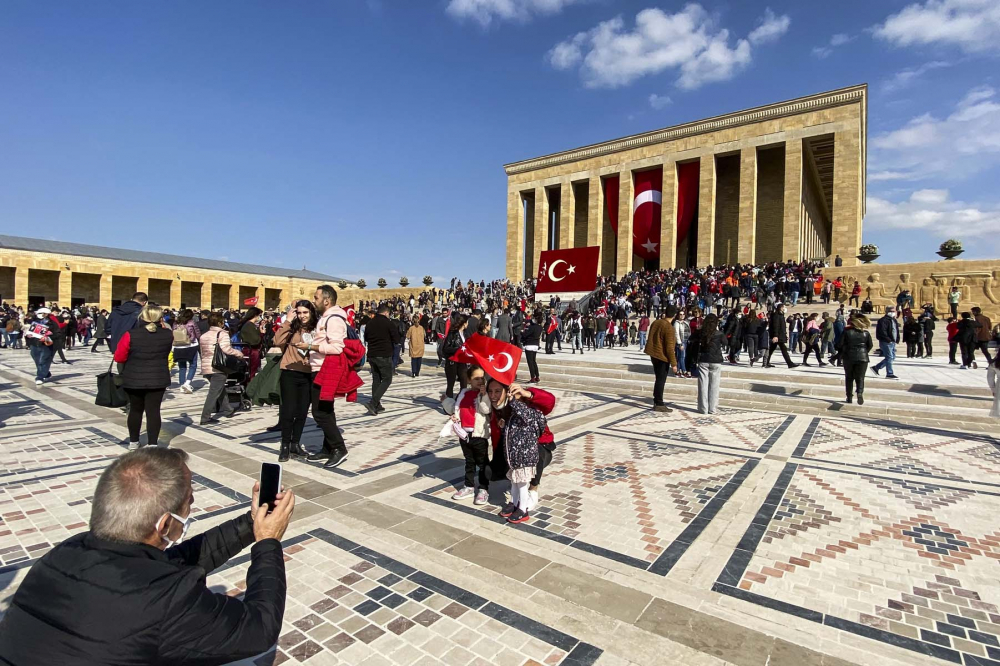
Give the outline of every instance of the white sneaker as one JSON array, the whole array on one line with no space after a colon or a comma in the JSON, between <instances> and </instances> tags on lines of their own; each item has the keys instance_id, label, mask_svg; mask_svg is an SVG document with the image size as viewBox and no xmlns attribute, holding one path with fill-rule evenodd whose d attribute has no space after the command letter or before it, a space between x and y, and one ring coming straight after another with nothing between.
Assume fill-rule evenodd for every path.
<instances>
[{"instance_id":1,"label":"white sneaker","mask_svg":"<svg viewBox=\"0 0 1000 666\"><path fill-rule=\"evenodd\" d=\"M192 394L193 392L193 388L189 381L188 383L182 384L180 388L181 388L181 391L187 394Z\"/></svg>"},{"instance_id":2,"label":"white sneaker","mask_svg":"<svg viewBox=\"0 0 1000 666\"><path fill-rule=\"evenodd\" d=\"M467 499L471 497L475 494L474 488L466 486L454 493L452 497L453 500L460 500Z\"/></svg>"},{"instance_id":3,"label":"white sneaker","mask_svg":"<svg viewBox=\"0 0 1000 666\"><path fill-rule=\"evenodd\" d=\"M476 494L474 501L474 505L483 505L487 504L489 500L488 491L484 489L479 489Z\"/></svg>"},{"instance_id":4,"label":"white sneaker","mask_svg":"<svg viewBox=\"0 0 1000 666\"><path fill-rule=\"evenodd\" d=\"M36 379L35 382L36 387L44 386L43 385L43 381L39 379Z\"/></svg>"},{"instance_id":5,"label":"white sneaker","mask_svg":"<svg viewBox=\"0 0 1000 666\"><path fill-rule=\"evenodd\" d=\"M130 441L128 445L128 450L131 451L137 450L139 447L139 442L134 442Z\"/></svg>"}]
</instances>

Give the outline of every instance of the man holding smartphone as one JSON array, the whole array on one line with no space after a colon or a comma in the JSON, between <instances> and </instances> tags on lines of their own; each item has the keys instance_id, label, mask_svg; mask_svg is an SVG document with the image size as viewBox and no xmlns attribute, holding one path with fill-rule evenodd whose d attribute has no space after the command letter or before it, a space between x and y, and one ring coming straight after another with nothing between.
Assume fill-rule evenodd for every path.
<instances>
[{"instance_id":1,"label":"man holding smartphone","mask_svg":"<svg viewBox=\"0 0 1000 666\"><path fill-rule=\"evenodd\" d=\"M285 606L286 582L281 540L293 512L295 499L291 491L277 493L273 507L258 504L259 484L255 484L249 512L185 541L193 500L192 477L184 450L147 447L121 455L101 474L93 500L89 531L71 537L52 549L33 566L15 594L0 626L0 663L21 666L36 664L96 665L157 664L224 664L268 651L279 637ZM206 585L206 576L253 543L243 600L213 592Z\"/></svg>"}]
</instances>

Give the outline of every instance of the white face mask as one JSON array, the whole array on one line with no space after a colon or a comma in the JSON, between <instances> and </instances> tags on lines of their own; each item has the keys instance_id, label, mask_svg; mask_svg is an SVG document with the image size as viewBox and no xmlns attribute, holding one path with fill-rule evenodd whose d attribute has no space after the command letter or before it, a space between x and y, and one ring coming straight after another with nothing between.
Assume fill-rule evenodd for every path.
<instances>
[{"instance_id":1,"label":"white face mask","mask_svg":"<svg viewBox=\"0 0 1000 666\"><path fill-rule=\"evenodd\" d=\"M185 538L192 521L192 517L183 518L173 513L169 513L167 514L182 524L182 531L177 540L171 540L162 535L160 537L167 543L166 548L170 548L182 542Z\"/></svg>"}]
</instances>

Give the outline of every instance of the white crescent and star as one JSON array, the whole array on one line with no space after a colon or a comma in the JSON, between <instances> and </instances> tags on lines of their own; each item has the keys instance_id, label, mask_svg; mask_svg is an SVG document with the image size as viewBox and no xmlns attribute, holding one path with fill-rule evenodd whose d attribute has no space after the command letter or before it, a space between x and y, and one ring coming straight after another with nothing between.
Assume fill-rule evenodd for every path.
<instances>
[{"instance_id":1,"label":"white crescent and star","mask_svg":"<svg viewBox=\"0 0 1000 666\"><path fill-rule=\"evenodd\" d=\"M571 274L575 273L575 266L569 264L565 260L559 259L552 263L548 270L548 276L550 281L557 282L561 281ZM555 268L560 264L567 264L568 266L567 272L560 277L555 277Z\"/></svg>"},{"instance_id":2,"label":"white crescent and star","mask_svg":"<svg viewBox=\"0 0 1000 666\"><path fill-rule=\"evenodd\" d=\"M642 204L650 202L662 205L662 195L661 191L655 190L646 190L637 195L634 200L633 211L637 210Z\"/></svg>"},{"instance_id":3,"label":"white crescent and star","mask_svg":"<svg viewBox=\"0 0 1000 666\"><path fill-rule=\"evenodd\" d=\"M493 366L496 371L501 373L506 372L512 367L513 363L512 357L509 353L505 352L501 352L498 356L505 356L507 360L506 364L502 367ZM492 365L495 357L492 354L488 356L488 360Z\"/></svg>"}]
</instances>

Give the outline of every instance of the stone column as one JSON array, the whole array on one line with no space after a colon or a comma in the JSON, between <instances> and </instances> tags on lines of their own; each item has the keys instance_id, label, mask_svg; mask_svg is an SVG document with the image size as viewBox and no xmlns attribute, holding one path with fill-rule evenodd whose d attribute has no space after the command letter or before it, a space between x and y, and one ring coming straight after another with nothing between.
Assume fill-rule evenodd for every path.
<instances>
[{"instance_id":1,"label":"stone column","mask_svg":"<svg viewBox=\"0 0 1000 666\"><path fill-rule=\"evenodd\" d=\"M715 228L715 156L711 154L700 157L699 206L697 228L697 239L696 262L697 266L702 268L713 263Z\"/></svg>"},{"instance_id":2,"label":"stone column","mask_svg":"<svg viewBox=\"0 0 1000 666\"><path fill-rule=\"evenodd\" d=\"M790 259L797 261L801 260L803 153L803 147L801 138L785 143L785 164L783 218L782 235L782 262Z\"/></svg>"},{"instance_id":3,"label":"stone column","mask_svg":"<svg viewBox=\"0 0 1000 666\"><path fill-rule=\"evenodd\" d=\"M112 305L111 306L112 296L112 275L105 273L100 274L99 291L99 308L106 310L110 313Z\"/></svg>"},{"instance_id":4,"label":"stone column","mask_svg":"<svg viewBox=\"0 0 1000 666\"><path fill-rule=\"evenodd\" d=\"M506 276L513 281L521 281L524 277L524 258L525 245L523 213L523 204L520 193L515 189L508 189L507 200L507 236L506 259Z\"/></svg>"},{"instance_id":5,"label":"stone column","mask_svg":"<svg viewBox=\"0 0 1000 666\"><path fill-rule=\"evenodd\" d=\"M71 307L72 289L72 272L62 268L59 273L58 284L58 295L56 301L61 307Z\"/></svg>"},{"instance_id":6,"label":"stone column","mask_svg":"<svg viewBox=\"0 0 1000 666\"><path fill-rule=\"evenodd\" d=\"M662 196L661 213L660 256L660 269L676 268L676 203L677 199L676 190L676 162L669 160L664 163L662 170L662 181L661 190Z\"/></svg>"},{"instance_id":7,"label":"stone column","mask_svg":"<svg viewBox=\"0 0 1000 666\"><path fill-rule=\"evenodd\" d=\"M737 262L755 264L756 224L756 206L757 172L756 147L751 146L741 149L738 236Z\"/></svg>"},{"instance_id":8,"label":"stone column","mask_svg":"<svg viewBox=\"0 0 1000 666\"><path fill-rule=\"evenodd\" d=\"M149 278L141 275L137 279L136 291L148 294ZM130 293L127 297L131 297Z\"/></svg>"},{"instance_id":9,"label":"stone column","mask_svg":"<svg viewBox=\"0 0 1000 666\"><path fill-rule=\"evenodd\" d=\"M548 227L549 219L549 208L545 188L540 186L535 188L534 227L534 243L532 261L530 268L530 274L536 277L538 272L540 253L548 248L549 231Z\"/></svg>"},{"instance_id":10,"label":"stone column","mask_svg":"<svg viewBox=\"0 0 1000 666\"><path fill-rule=\"evenodd\" d=\"M240 285L237 283L229 285L229 309L234 310L241 309L243 306L239 299Z\"/></svg>"},{"instance_id":11,"label":"stone column","mask_svg":"<svg viewBox=\"0 0 1000 666\"><path fill-rule=\"evenodd\" d=\"M834 176L831 245L831 256L841 255L845 266L858 264L857 256L861 243L861 222L863 205L861 173L861 154L859 130L835 132L834 139Z\"/></svg>"},{"instance_id":12,"label":"stone column","mask_svg":"<svg viewBox=\"0 0 1000 666\"><path fill-rule=\"evenodd\" d=\"M571 182L567 179L560 184L559 240L557 245L561 249L567 249L573 247L573 233L575 225L575 218L573 204L573 190Z\"/></svg>"},{"instance_id":13,"label":"stone column","mask_svg":"<svg viewBox=\"0 0 1000 666\"><path fill-rule=\"evenodd\" d=\"M29 269L24 267L15 267L14 288L14 304L27 308L29 295Z\"/></svg>"},{"instance_id":14,"label":"stone column","mask_svg":"<svg viewBox=\"0 0 1000 666\"><path fill-rule=\"evenodd\" d=\"M632 212L634 187L631 169L625 169L619 175L619 191L616 275L619 277L632 270L633 258L633 219Z\"/></svg>"},{"instance_id":15,"label":"stone column","mask_svg":"<svg viewBox=\"0 0 1000 666\"><path fill-rule=\"evenodd\" d=\"M172 279L170 285L170 307L175 310L179 309L181 307L182 289L182 282L178 279Z\"/></svg>"},{"instance_id":16,"label":"stone column","mask_svg":"<svg viewBox=\"0 0 1000 666\"><path fill-rule=\"evenodd\" d=\"M602 233L604 198L601 176L595 174L590 176L588 188L587 247L602 247ZM599 272L603 264L602 249L598 259Z\"/></svg>"},{"instance_id":17,"label":"stone column","mask_svg":"<svg viewBox=\"0 0 1000 666\"><path fill-rule=\"evenodd\" d=\"M206 280L202 282L201 293L201 309L212 309L212 283Z\"/></svg>"}]
</instances>

